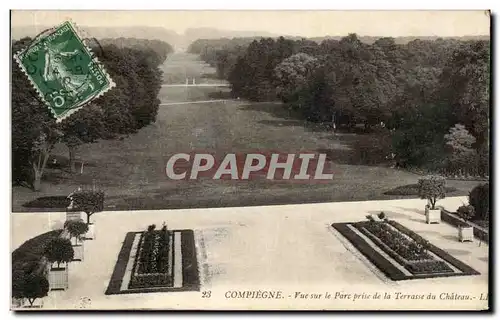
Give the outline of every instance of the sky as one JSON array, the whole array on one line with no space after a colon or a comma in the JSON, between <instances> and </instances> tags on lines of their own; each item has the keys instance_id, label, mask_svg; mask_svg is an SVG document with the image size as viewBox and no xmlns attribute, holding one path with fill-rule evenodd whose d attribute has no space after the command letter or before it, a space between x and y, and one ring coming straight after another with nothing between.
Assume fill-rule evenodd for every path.
<instances>
[{"instance_id":1,"label":"sky","mask_svg":"<svg viewBox=\"0 0 500 320\"><path fill-rule=\"evenodd\" d=\"M119 26L152 26L163 27L181 34L188 28L208 27L225 30L244 31L266 31L274 34L293 35L308 37L331 35L332 36L354 33L369 36L440 36L489 35L490 22L488 14L484 11L282 11L130 11L24 11L14 10L11 14L11 26L16 27L37 24L46 26L57 25L69 18L79 25L86 26L112 27Z\"/></svg>"}]
</instances>

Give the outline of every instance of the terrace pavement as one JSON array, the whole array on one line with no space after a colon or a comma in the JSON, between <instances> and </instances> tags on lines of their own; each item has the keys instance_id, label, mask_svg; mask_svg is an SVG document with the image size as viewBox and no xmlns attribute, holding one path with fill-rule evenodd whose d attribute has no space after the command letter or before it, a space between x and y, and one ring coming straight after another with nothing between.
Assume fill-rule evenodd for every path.
<instances>
[{"instance_id":1,"label":"terrace pavement","mask_svg":"<svg viewBox=\"0 0 500 320\"><path fill-rule=\"evenodd\" d=\"M109 309L289 309L364 309L408 308L415 309L485 309L488 303L477 298L488 291L488 244L457 242L457 229L444 223L427 225L423 213L425 200L398 200L324 203L293 205L198 209L128 211L111 211L96 213L93 217L96 227L96 239L85 242L85 260L69 264L69 290L51 293L44 300L44 308L72 309L76 308ZM151 293L144 294L104 295L126 232L144 230L150 224L161 225L165 221L170 229L194 229L201 283L200 292ZM367 214L381 212L423 236L431 242L477 270L481 275L401 281L396 282L389 280L347 243L330 225L335 222L350 222L363 220ZM11 214L11 246L13 250L30 238L53 229L62 227L65 217L64 213L31 213ZM392 293L390 299L355 301L351 299L294 299L295 292L307 293L341 292L346 293ZM284 298L279 300L265 299L229 299L224 296L229 290L282 290ZM396 291L406 294L436 294L435 300L394 300ZM455 210L467 197L450 197L437 202L449 210ZM472 300L457 300L439 299L440 294L471 294ZM211 298L202 298L202 291L211 291Z\"/></svg>"}]
</instances>

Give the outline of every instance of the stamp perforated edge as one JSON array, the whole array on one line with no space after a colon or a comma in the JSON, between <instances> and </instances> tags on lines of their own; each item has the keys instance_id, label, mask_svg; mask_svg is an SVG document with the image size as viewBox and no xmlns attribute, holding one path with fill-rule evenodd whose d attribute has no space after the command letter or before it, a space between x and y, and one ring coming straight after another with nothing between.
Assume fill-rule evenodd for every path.
<instances>
[{"instance_id":1,"label":"stamp perforated edge","mask_svg":"<svg viewBox=\"0 0 500 320\"><path fill-rule=\"evenodd\" d=\"M90 97L76 105L66 112L60 115L56 115L49 102L45 98L43 93L39 89L27 72L19 56L23 54L30 46L22 49L14 54L14 58L22 71L28 79L31 85L36 91L40 98L47 106L57 123L61 122L77 112L85 106L85 104L101 96L116 86L115 83L107 72L104 66L90 48L86 45L86 39L91 39L90 35L80 28L78 26L75 22L68 18L63 22L55 27L46 30L48 36L54 31L66 24L67 22L78 37L81 43L96 65L98 65L100 70L106 78L108 84L105 88L95 95Z\"/></svg>"}]
</instances>

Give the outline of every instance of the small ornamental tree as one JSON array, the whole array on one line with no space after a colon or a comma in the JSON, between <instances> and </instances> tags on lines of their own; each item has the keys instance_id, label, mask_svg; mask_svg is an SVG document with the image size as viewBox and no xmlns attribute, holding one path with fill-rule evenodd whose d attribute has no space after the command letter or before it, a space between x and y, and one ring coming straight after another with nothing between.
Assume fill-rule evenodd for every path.
<instances>
[{"instance_id":1,"label":"small ornamental tree","mask_svg":"<svg viewBox=\"0 0 500 320\"><path fill-rule=\"evenodd\" d=\"M40 274L31 273L25 276L23 283L22 289L22 293L23 297L28 299L30 306L33 306L34 301L38 298L42 298L48 295L49 287L49 283L46 277Z\"/></svg>"},{"instance_id":2,"label":"small ornamental tree","mask_svg":"<svg viewBox=\"0 0 500 320\"><path fill-rule=\"evenodd\" d=\"M60 238L54 238L46 245L44 254L48 260L52 263L56 262L59 269L60 263L64 263L71 262L74 257L74 250L71 244L71 240Z\"/></svg>"},{"instance_id":3,"label":"small ornamental tree","mask_svg":"<svg viewBox=\"0 0 500 320\"><path fill-rule=\"evenodd\" d=\"M419 180L419 195L421 199L427 199L431 205L430 209L434 211L436 203L439 199L445 198L446 189L445 186L445 179L440 176L427 176Z\"/></svg>"},{"instance_id":4,"label":"small ornamental tree","mask_svg":"<svg viewBox=\"0 0 500 320\"><path fill-rule=\"evenodd\" d=\"M90 224L90 218L94 213L98 212L103 211L104 207L104 191L82 190L76 192L72 195L74 203L74 206L80 210L85 212L87 216L87 224Z\"/></svg>"},{"instance_id":5,"label":"small ornamental tree","mask_svg":"<svg viewBox=\"0 0 500 320\"><path fill-rule=\"evenodd\" d=\"M75 238L75 244L77 244L77 240L81 238L81 236L87 232L89 228L88 227L88 226L84 221L80 219L81 220L69 220L65 222L64 226L68 231L72 238Z\"/></svg>"},{"instance_id":6,"label":"small ornamental tree","mask_svg":"<svg viewBox=\"0 0 500 320\"><path fill-rule=\"evenodd\" d=\"M466 226L467 224L467 222L470 221L475 214L475 210L473 206L471 205L461 205L457 210L457 214L464 222Z\"/></svg>"}]
</instances>

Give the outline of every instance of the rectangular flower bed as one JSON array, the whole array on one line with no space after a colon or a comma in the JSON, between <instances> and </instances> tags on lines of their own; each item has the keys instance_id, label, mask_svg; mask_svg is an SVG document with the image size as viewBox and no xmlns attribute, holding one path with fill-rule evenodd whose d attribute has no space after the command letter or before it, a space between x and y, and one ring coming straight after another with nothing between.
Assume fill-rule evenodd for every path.
<instances>
[{"instance_id":1,"label":"rectangular flower bed","mask_svg":"<svg viewBox=\"0 0 500 320\"><path fill-rule=\"evenodd\" d=\"M393 280L406 280L420 278L438 277L479 274L478 272L427 241L419 235L403 226L395 221L389 220L387 221L366 221L350 223L338 223L331 225L337 230L359 250L364 256L387 276Z\"/></svg>"},{"instance_id":2,"label":"rectangular flower bed","mask_svg":"<svg viewBox=\"0 0 500 320\"><path fill-rule=\"evenodd\" d=\"M150 234L146 232L131 232L127 233L121 249L118 255L116 264L107 289L105 295L135 293L190 291L200 291L199 273L194 235L193 230L167 230L167 237L162 238L159 229Z\"/></svg>"},{"instance_id":3,"label":"rectangular flower bed","mask_svg":"<svg viewBox=\"0 0 500 320\"><path fill-rule=\"evenodd\" d=\"M129 288L162 287L168 287L173 285L172 268L169 268L169 264L172 263L169 259L170 241L170 232L166 230L154 230L142 232L140 239L132 275L130 281Z\"/></svg>"},{"instance_id":4,"label":"rectangular flower bed","mask_svg":"<svg viewBox=\"0 0 500 320\"><path fill-rule=\"evenodd\" d=\"M420 237L415 239L393 227L390 223L378 222L372 222L364 221L353 224L359 230L391 257L413 274L441 273L454 272L447 264L442 261L438 261L428 254L427 249L427 242Z\"/></svg>"}]
</instances>

